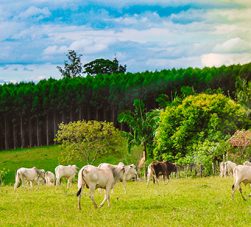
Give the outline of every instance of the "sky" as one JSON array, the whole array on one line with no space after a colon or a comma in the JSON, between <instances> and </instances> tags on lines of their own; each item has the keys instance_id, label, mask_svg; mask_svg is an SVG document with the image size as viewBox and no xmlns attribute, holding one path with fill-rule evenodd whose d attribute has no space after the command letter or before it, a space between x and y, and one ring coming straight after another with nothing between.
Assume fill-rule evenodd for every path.
<instances>
[{"instance_id":1,"label":"sky","mask_svg":"<svg viewBox=\"0 0 251 227\"><path fill-rule=\"evenodd\" d=\"M82 55L81 59L83 64L99 58L113 59L115 56L121 64L127 64L127 71L132 72L154 71L163 69L228 65L233 64L242 64L251 62L251 0L196 0L192 1L182 0L72 0L27 0L23 1L17 0L0 0L0 83L4 82L37 81L51 77L56 78L61 78L57 66L63 66L68 50L73 50Z\"/></svg>"}]
</instances>

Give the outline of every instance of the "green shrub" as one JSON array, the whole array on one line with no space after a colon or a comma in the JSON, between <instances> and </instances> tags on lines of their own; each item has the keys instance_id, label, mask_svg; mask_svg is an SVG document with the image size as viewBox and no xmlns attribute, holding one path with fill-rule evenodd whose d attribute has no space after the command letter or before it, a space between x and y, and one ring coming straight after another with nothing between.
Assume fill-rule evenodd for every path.
<instances>
[{"instance_id":1,"label":"green shrub","mask_svg":"<svg viewBox=\"0 0 251 227\"><path fill-rule=\"evenodd\" d=\"M206 143L215 144L220 141L225 140L238 129L247 127L249 122L244 108L229 98L221 94L197 94L199 95L189 96L180 103L168 106L160 115L160 123L155 138L156 146L154 153L155 158L165 159L172 161L176 161L187 156L194 157L194 151L197 156L202 156L202 150L208 149L215 146ZM184 162L185 160L180 161Z\"/></svg>"},{"instance_id":2,"label":"green shrub","mask_svg":"<svg viewBox=\"0 0 251 227\"><path fill-rule=\"evenodd\" d=\"M71 122L67 124L61 123L58 130L55 140L62 145L62 154L60 160L63 163L68 163L81 160L88 163L92 163L98 158L109 153L117 153L116 149L119 145L123 139L121 135L120 131L115 128L112 123L108 122L90 121L79 121L75 122Z\"/></svg>"}]
</instances>

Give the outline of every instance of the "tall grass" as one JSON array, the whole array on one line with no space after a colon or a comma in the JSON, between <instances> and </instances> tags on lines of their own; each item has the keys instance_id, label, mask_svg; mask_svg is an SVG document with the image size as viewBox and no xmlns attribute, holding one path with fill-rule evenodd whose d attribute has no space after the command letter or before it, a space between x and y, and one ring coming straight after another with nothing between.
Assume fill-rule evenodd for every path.
<instances>
[{"instance_id":1,"label":"tall grass","mask_svg":"<svg viewBox=\"0 0 251 227\"><path fill-rule=\"evenodd\" d=\"M95 209L92 204L89 198L89 191L85 188L82 198L82 210L78 211L76 194L77 188L75 183L68 191L65 184L58 187L35 186L33 189L20 187L15 193L12 186L6 186L0 187L0 226L109 226L250 226L251 204L251 200L244 202L238 192L232 202L231 197L232 178L223 179L216 177L190 179L189 178L177 179L171 179L167 185L162 182L158 185L151 184L147 187L145 182L129 182L127 188L127 194L125 194L121 184L116 185L114 192L111 195L111 206L109 209L106 204L101 209ZM95 198L99 204L102 200L104 195L96 191ZM244 187L245 195L250 191L249 187Z\"/></svg>"}]
</instances>

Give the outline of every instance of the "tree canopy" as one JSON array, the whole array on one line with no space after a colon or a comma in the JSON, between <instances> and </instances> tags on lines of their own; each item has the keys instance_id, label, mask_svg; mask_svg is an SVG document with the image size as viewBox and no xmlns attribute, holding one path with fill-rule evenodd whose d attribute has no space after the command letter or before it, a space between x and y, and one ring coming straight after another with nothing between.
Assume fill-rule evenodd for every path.
<instances>
[{"instance_id":1,"label":"tree canopy","mask_svg":"<svg viewBox=\"0 0 251 227\"><path fill-rule=\"evenodd\" d=\"M111 61L112 60L100 58L90 62L84 65L85 71L83 71L89 75L108 74L126 73L126 65L120 65L117 59L115 58Z\"/></svg>"},{"instance_id":2,"label":"tree canopy","mask_svg":"<svg viewBox=\"0 0 251 227\"><path fill-rule=\"evenodd\" d=\"M245 109L240 105L231 99L221 94L213 94L211 95L202 93L197 95L189 96L183 100L167 107L160 115L160 123L156 135L156 148L154 152L155 157L172 160L173 161L178 159L187 155L193 157L197 156L193 152L197 150L198 152L197 146L203 144L206 140L207 142L203 145L208 147L210 143L216 143L229 137L238 129L248 127L250 123L247 118Z\"/></svg>"},{"instance_id":3,"label":"tree canopy","mask_svg":"<svg viewBox=\"0 0 251 227\"><path fill-rule=\"evenodd\" d=\"M81 62L81 56L83 55L77 55L77 53L73 50L69 50L67 54L68 61L65 61L64 64L64 68L57 66L58 69L63 77L73 77L80 76L82 74L83 70Z\"/></svg>"}]
</instances>

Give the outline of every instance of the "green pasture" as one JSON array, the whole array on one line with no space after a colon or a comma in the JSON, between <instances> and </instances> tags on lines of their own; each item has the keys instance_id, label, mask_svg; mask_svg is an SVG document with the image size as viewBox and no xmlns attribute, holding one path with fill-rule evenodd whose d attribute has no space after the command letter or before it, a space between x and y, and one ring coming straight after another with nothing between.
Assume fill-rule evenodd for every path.
<instances>
[{"instance_id":1,"label":"green pasture","mask_svg":"<svg viewBox=\"0 0 251 227\"><path fill-rule=\"evenodd\" d=\"M232 178L221 179L220 177L209 177L207 178L183 178L179 179L173 178L166 185L162 182L158 185L151 184L147 187L145 181L135 182L129 182L127 186L127 194L124 193L121 183L115 186L115 190L111 195L111 206L109 209L106 204L101 209L95 209L90 201L88 188L84 190L82 198L82 210L78 211L76 194L77 188L75 183L68 191L65 184L57 187L40 186L28 187L19 187L15 193L12 186L4 186L0 187L0 226L105 226L250 226L251 208L251 199L243 201L238 191L234 200L231 200L231 192ZM104 195L96 191L95 198L99 204L102 200ZM249 186L242 188L246 196L250 191Z\"/></svg>"}]
</instances>

